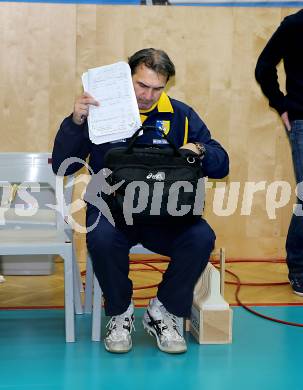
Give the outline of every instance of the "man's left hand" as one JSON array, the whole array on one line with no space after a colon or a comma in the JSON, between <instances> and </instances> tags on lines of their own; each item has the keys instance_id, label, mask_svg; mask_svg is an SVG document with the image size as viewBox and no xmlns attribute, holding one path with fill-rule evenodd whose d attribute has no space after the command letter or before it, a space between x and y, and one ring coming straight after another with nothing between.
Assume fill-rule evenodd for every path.
<instances>
[{"instance_id":1,"label":"man's left hand","mask_svg":"<svg viewBox=\"0 0 303 390\"><path fill-rule=\"evenodd\" d=\"M197 146L193 143L188 143L179 148L181 149L185 149L190 150L195 153L199 155L200 155L200 152Z\"/></svg>"}]
</instances>

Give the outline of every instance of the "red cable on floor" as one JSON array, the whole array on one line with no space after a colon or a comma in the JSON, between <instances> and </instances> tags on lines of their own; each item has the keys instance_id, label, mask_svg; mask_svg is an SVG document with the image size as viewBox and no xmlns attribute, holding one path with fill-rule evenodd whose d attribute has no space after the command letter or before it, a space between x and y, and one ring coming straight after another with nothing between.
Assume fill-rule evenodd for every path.
<instances>
[{"instance_id":1,"label":"red cable on floor","mask_svg":"<svg viewBox=\"0 0 303 390\"><path fill-rule=\"evenodd\" d=\"M235 274L232 272L228 270L225 271L235 277L237 281L237 286L235 294L236 299L239 305L243 307L246 310L255 315L268 320L279 323L287 325L299 327L303 327L303 324L292 322L282 320L268 316L262 314L250 308L244 304L242 302L239 298L239 292L242 284L239 277ZM236 284L231 282L226 282L226 283L231 284ZM260 284L261 285L272 285L270 284ZM275 286L278 283L274 283ZM245 284L247 285L251 285L253 284ZM258 284L254 284L254 285L258 285Z\"/></svg>"},{"instance_id":2,"label":"red cable on floor","mask_svg":"<svg viewBox=\"0 0 303 390\"><path fill-rule=\"evenodd\" d=\"M224 270L233 276L238 282L226 282L226 284L237 285L235 296L236 300L239 305L249 312L264 319L268 320L282 324L299 327L303 327L303 324L281 320L279 319L264 315L250 308L243 303L242 302L239 297L239 294L241 286L270 286L285 285L289 282L282 282L260 283L242 283L239 277L235 274L228 270ZM130 261L130 264L143 264L149 267L158 272L165 272L156 267L149 264L150 260L154 263L170 262L169 260L155 259L145 260L138 261L134 260ZM282 263L285 261L279 260L278 261L272 260L250 260L229 260L225 263L250 262L257 262L278 263ZM149 299L154 297L134 297L134 299ZM152 286L141 286L133 289L144 289ZM218 263L216 260L213 264ZM155 285L151 287L158 286Z\"/></svg>"},{"instance_id":3,"label":"red cable on floor","mask_svg":"<svg viewBox=\"0 0 303 390\"><path fill-rule=\"evenodd\" d=\"M235 296L237 303L246 310L251 313L264 319L282 324L299 327L303 327L303 324L292 322L282 320L264 315L250 308L243 303L242 302L239 297L239 294L241 286L269 286L286 285L290 283L286 282L281 282L259 283L243 283L237 275L229 270L224 270L235 278L237 282L225 282L226 284L237 285ZM129 264L141 264L150 268L154 271L159 272L163 274L165 271L149 263L161 264L170 262L170 259L153 258L155 259L135 260L131 260ZM265 260L247 259L243 260L239 259L235 259L231 260L227 260L226 263L238 263L242 262L251 263L253 262L258 263L284 263L284 260ZM35 309L64 308L61 306L24 306L22 307L0 307L0 310L29 309ZM151 288L158 287L158 284L148 286L134 287L134 290L139 290ZM153 298L155 296L146 296L144 297L134 297L134 299L139 300L145 300ZM212 264L216 265L220 261L212 261ZM137 271L146 271L146 269L134 269ZM80 275L85 275L86 271L82 271Z\"/></svg>"}]
</instances>

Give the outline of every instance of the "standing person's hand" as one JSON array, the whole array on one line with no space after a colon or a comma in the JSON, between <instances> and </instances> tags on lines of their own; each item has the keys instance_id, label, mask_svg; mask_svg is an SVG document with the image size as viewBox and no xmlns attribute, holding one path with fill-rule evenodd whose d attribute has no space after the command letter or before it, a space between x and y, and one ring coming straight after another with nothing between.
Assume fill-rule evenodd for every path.
<instances>
[{"instance_id":1,"label":"standing person's hand","mask_svg":"<svg viewBox=\"0 0 303 390\"><path fill-rule=\"evenodd\" d=\"M89 113L89 105L99 106L99 102L94 99L91 95L86 92L85 92L75 100L73 115L72 120L78 125L79 125L83 124L87 117Z\"/></svg>"},{"instance_id":2,"label":"standing person's hand","mask_svg":"<svg viewBox=\"0 0 303 390\"><path fill-rule=\"evenodd\" d=\"M281 116L281 118L284 124L288 131L291 131L291 127L290 122L288 116L288 112L284 112Z\"/></svg>"}]
</instances>

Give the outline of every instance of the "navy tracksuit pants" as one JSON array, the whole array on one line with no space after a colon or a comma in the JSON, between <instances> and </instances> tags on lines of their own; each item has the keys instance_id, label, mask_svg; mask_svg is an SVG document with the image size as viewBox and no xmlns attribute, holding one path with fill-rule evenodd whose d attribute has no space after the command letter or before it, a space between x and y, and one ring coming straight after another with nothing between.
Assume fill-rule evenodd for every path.
<instances>
[{"instance_id":1,"label":"navy tracksuit pants","mask_svg":"<svg viewBox=\"0 0 303 390\"><path fill-rule=\"evenodd\" d=\"M105 217L101 216L95 228L87 234L87 246L92 259L94 271L99 282L104 296L106 315L112 316L122 314L129 306L132 296L132 282L129 278L129 252L131 247L139 243L149 250L171 258L168 267L158 288L157 296L169 312L177 316L186 317L190 316L194 286L207 264L215 242L215 234L206 221L202 219L192 225L172 226L155 226L147 225L127 226L117 229ZM87 212L87 226L92 226L98 217L95 213Z\"/></svg>"}]
</instances>

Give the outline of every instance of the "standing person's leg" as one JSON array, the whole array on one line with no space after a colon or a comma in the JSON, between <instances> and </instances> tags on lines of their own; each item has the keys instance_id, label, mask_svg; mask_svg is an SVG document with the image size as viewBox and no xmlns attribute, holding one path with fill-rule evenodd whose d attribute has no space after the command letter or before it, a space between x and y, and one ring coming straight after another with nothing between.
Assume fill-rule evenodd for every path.
<instances>
[{"instance_id":1,"label":"standing person's leg","mask_svg":"<svg viewBox=\"0 0 303 390\"><path fill-rule=\"evenodd\" d=\"M106 315L112 316L108 326L108 331L104 341L105 347L108 351L120 353L129 351L132 347L131 333L134 319L133 315L134 309L131 299L132 295L132 281L128 278L129 270L129 250L136 243L134 229L128 228L123 231L118 229L109 222L105 217L101 216L99 221L95 228L87 233L87 246L91 256L93 264L93 268L103 293ZM87 226L93 226L98 216L98 214L89 210L87 214Z\"/></svg>"},{"instance_id":2,"label":"standing person's leg","mask_svg":"<svg viewBox=\"0 0 303 390\"><path fill-rule=\"evenodd\" d=\"M291 123L291 130L290 132L286 130L288 135L292 151L293 165L297 184L302 183L298 187L299 192L297 202L297 211L292 216L287 236L286 245L287 258L286 259L289 271L289 278L293 288L294 292L300 295L303 295L303 214L303 193L302 189L303 181L303 120L298 120Z\"/></svg>"},{"instance_id":3,"label":"standing person's leg","mask_svg":"<svg viewBox=\"0 0 303 390\"><path fill-rule=\"evenodd\" d=\"M160 284L158 290L157 298L151 302L147 311L144 317L144 325L157 339L159 348L164 351L174 353L186 351L186 345L184 339L178 336L171 326L176 321L176 317L187 317L190 315L193 297L194 286L208 263L210 255L214 247L215 239L215 234L205 220L201 219L199 222L185 227L170 227L146 228L143 232L141 239L142 244L149 249L160 254L171 256L171 260Z\"/></svg>"}]
</instances>

